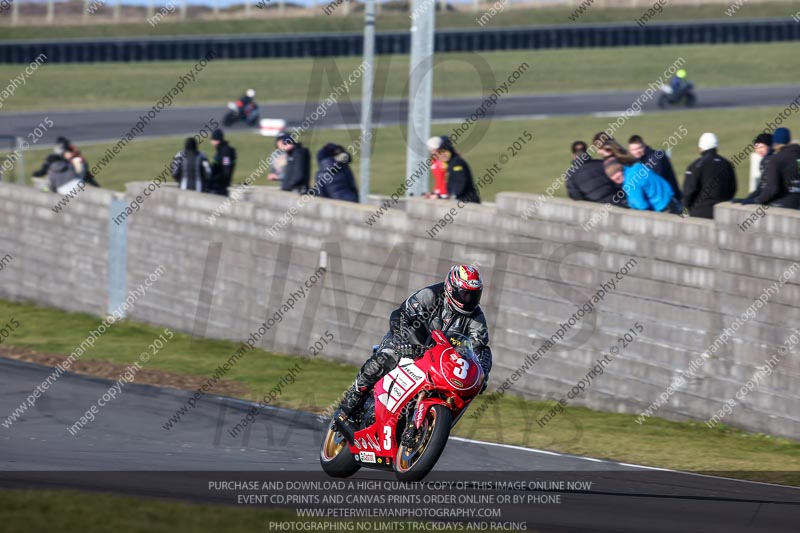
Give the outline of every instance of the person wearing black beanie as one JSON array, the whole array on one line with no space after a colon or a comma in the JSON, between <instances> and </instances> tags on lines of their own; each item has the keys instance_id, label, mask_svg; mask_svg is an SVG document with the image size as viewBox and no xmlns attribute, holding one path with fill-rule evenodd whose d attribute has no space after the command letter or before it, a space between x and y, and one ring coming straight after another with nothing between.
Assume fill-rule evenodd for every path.
<instances>
[{"instance_id":1,"label":"person wearing black beanie","mask_svg":"<svg viewBox=\"0 0 800 533\"><path fill-rule=\"evenodd\" d=\"M212 132L211 139L211 143L216 149L211 165L212 172L208 187L208 192L215 194L226 196L228 195L228 189L231 185L237 157L236 150L225 140L223 131L218 128Z\"/></svg>"},{"instance_id":2,"label":"person wearing black beanie","mask_svg":"<svg viewBox=\"0 0 800 533\"><path fill-rule=\"evenodd\" d=\"M772 135L774 154L766 167L765 172L761 179L765 183L762 191L756 199L756 203L777 207L792 208L796 209L800 208L800 160L800 145L791 143L791 132L786 128L777 128Z\"/></svg>"}]
</instances>

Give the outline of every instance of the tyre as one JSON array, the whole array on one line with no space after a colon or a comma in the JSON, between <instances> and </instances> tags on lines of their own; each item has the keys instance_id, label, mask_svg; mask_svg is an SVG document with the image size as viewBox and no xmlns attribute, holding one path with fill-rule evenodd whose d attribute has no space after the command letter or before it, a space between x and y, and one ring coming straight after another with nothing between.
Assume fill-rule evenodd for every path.
<instances>
[{"instance_id":1,"label":"tyre","mask_svg":"<svg viewBox=\"0 0 800 533\"><path fill-rule=\"evenodd\" d=\"M453 419L451 410L442 405L434 405L429 411L422 426L419 431L419 435L416 444L411 448L407 448L401 444L399 448L395 463L395 475L398 480L404 482L418 481L424 478L433 468L440 457L447 443Z\"/></svg>"},{"instance_id":2,"label":"tyre","mask_svg":"<svg viewBox=\"0 0 800 533\"><path fill-rule=\"evenodd\" d=\"M230 111L225 115L223 119L223 123L225 127L229 127L233 125L236 121L238 117L237 114L232 111Z\"/></svg>"},{"instance_id":3,"label":"tyre","mask_svg":"<svg viewBox=\"0 0 800 533\"><path fill-rule=\"evenodd\" d=\"M696 104L696 96L692 93L687 93L685 103L686 107L694 107Z\"/></svg>"},{"instance_id":4,"label":"tyre","mask_svg":"<svg viewBox=\"0 0 800 533\"><path fill-rule=\"evenodd\" d=\"M353 456L350 452L348 443L344 437L338 432L329 427L322 444L320 455L320 461L323 471L330 476L339 478L348 477L352 475L360 469L360 465L355 460Z\"/></svg>"},{"instance_id":5,"label":"tyre","mask_svg":"<svg viewBox=\"0 0 800 533\"><path fill-rule=\"evenodd\" d=\"M666 109L669 105L669 96L665 94L661 94L658 100L658 104L659 108L664 109Z\"/></svg>"}]
</instances>

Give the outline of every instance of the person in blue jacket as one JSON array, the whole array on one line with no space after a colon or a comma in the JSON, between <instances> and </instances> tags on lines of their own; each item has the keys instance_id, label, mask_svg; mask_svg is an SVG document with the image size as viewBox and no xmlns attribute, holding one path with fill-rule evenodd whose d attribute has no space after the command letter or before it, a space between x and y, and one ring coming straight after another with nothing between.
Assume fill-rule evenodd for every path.
<instances>
[{"instance_id":1,"label":"person in blue jacket","mask_svg":"<svg viewBox=\"0 0 800 533\"><path fill-rule=\"evenodd\" d=\"M319 196L337 200L359 202L359 195L354 176L349 166L351 157L344 147L329 142L317 152L317 157L319 169L317 173L315 187Z\"/></svg>"},{"instance_id":2,"label":"person in blue jacket","mask_svg":"<svg viewBox=\"0 0 800 533\"><path fill-rule=\"evenodd\" d=\"M595 135L594 144L600 154L607 158L613 158L621 165L621 169L616 171L622 173L622 187L626 195L628 206L633 209L681 214L682 210L669 183L647 166L643 164L605 132ZM612 181L619 182L621 176L608 176ZM606 165L606 168L615 168L615 165Z\"/></svg>"}]
</instances>

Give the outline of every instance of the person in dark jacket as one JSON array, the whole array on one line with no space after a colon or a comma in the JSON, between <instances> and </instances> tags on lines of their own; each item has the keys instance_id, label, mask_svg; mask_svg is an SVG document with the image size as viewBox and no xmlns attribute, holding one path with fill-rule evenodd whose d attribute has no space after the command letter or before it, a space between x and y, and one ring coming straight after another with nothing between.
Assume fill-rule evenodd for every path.
<instances>
[{"instance_id":1,"label":"person in dark jacket","mask_svg":"<svg viewBox=\"0 0 800 533\"><path fill-rule=\"evenodd\" d=\"M54 192L58 192L59 188L72 182L76 184L81 181L78 177L69 161L67 161L61 154L53 153L48 156L40 169L32 174L37 177L47 176L48 180L47 190ZM83 184L79 187L83 190ZM44 168L44 173L41 172Z\"/></svg>"},{"instance_id":2,"label":"person in dark jacket","mask_svg":"<svg viewBox=\"0 0 800 533\"><path fill-rule=\"evenodd\" d=\"M567 179L566 183L568 194L571 199L625 206L624 195L620 186L609 179L606 175L602 160L592 159L587 152L587 144L582 141L574 141L571 147L573 162L566 172Z\"/></svg>"},{"instance_id":3,"label":"person in dark jacket","mask_svg":"<svg viewBox=\"0 0 800 533\"><path fill-rule=\"evenodd\" d=\"M411 295L390 315L388 331L374 354L364 363L340 405L338 416L342 416L344 420L357 413L369 392L381 378L395 368L401 357L411 357L422 352L433 330L441 330L446 336L456 333L466 336L471 340L477 357L485 375L484 390L492 367L492 357L487 320L479 305L483 289L483 282L478 269L471 265L455 265L449 271L444 282L425 287Z\"/></svg>"},{"instance_id":4,"label":"person in dark jacket","mask_svg":"<svg viewBox=\"0 0 800 533\"><path fill-rule=\"evenodd\" d=\"M690 216L713 219L713 206L718 203L730 200L734 197L737 189L736 175L732 164L717 153L718 141L715 134L707 132L701 135L698 146L702 155L687 168L684 183L684 202Z\"/></svg>"},{"instance_id":5,"label":"person in dark jacket","mask_svg":"<svg viewBox=\"0 0 800 533\"><path fill-rule=\"evenodd\" d=\"M456 151L450 139L444 139L442 144L439 149L438 158L447 164L447 189L449 197L466 202L481 203L480 197L472 176L470 168L466 162Z\"/></svg>"},{"instance_id":6,"label":"person in dark jacket","mask_svg":"<svg viewBox=\"0 0 800 533\"><path fill-rule=\"evenodd\" d=\"M761 179L765 183L762 191L757 198L756 202L763 205L796 209L800 207L800 144L790 144L791 133L787 128L778 128L773 133L773 146L775 153L769 162Z\"/></svg>"},{"instance_id":7,"label":"person in dark jacket","mask_svg":"<svg viewBox=\"0 0 800 533\"><path fill-rule=\"evenodd\" d=\"M329 142L316 154L319 167L315 182L316 191L319 196L336 200L359 202L359 195L354 176L349 166L351 157L344 147Z\"/></svg>"},{"instance_id":8,"label":"person in dark jacket","mask_svg":"<svg viewBox=\"0 0 800 533\"><path fill-rule=\"evenodd\" d=\"M211 166L212 170L209 186L209 192L215 194L228 196L228 189L231 185L237 157L236 151L224 138L224 132L220 129L215 129L211 137L211 143L215 146L216 150Z\"/></svg>"},{"instance_id":9,"label":"person in dark jacket","mask_svg":"<svg viewBox=\"0 0 800 533\"><path fill-rule=\"evenodd\" d=\"M184 150L176 154L172 162L171 168L173 178L179 183L179 187L184 190L192 190L198 192L206 192L208 189L208 184L212 171L211 167L204 153L198 151L197 140L193 137L188 137L185 142Z\"/></svg>"},{"instance_id":10,"label":"person in dark jacket","mask_svg":"<svg viewBox=\"0 0 800 533\"><path fill-rule=\"evenodd\" d=\"M301 194L307 192L310 186L310 151L300 143L295 141L293 137L286 133L280 133L277 138L277 146L286 153L286 165L284 171L284 177L281 183L281 190L286 191L295 191Z\"/></svg>"},{"instance_id":11,"label":"person in dark jacket","mask_svg":"<svg viewBox=\"0 0 800 533\"><path fill-rule=\"evenodd\" d=\"M656 150L646 144L642 137L638 135L634 135L629 138L628 143L629 152L642 163L668 182L672 189L676 200L682 202L683 195L676 178L673 166L666 152L662 150Z\"/></svg>"},{"instance_id":12,"label":"person in dark jacket","mask_svg":"<svg viewBox=\"0 0 800 533\"><path fill-rule=\"evenodd\" d=\"M733 203L750 204L755 204L758 197L763 192L766 181L764 178L766 172L766 168L774 153L772 146L772 135L768 133L761 133L753 140L753 151L761 157L759 165L759 177L755 189L746 197L742 199L734 199Z\"/></svg>"}]
</instances>

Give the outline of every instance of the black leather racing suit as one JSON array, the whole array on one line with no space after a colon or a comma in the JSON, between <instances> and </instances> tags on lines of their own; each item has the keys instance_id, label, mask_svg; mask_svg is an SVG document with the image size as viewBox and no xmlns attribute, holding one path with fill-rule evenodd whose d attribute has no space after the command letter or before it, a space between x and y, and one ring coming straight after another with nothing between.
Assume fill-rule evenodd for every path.
<instances>
[{"instance_id":1,"label":"black leather racing suit","mask_svg":"<svg viewBox=\"0 0 800 533\"><path fill-rule=\"evenodd\" d=\"M424 345L430 341L430 331L440 330L446 333L460 333L470 338L487 380L492 366L492 354L489 345L489 335L485 317L479 305L470 315L463 315L452 310L444 299L444 283L438 283L424 288L411 295L403 304L390 315L390 329L384 337L376 353L366 361L357 375L353 389L363 393L372 388L377 381L397 366L402 353L398 353L396 346L405 344Z\"/></svg>"}]
</instances>

